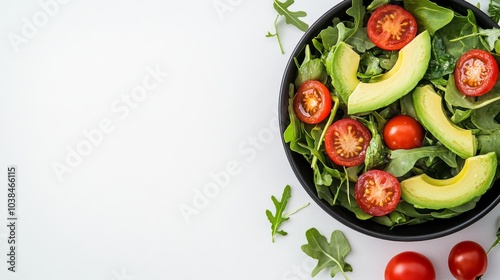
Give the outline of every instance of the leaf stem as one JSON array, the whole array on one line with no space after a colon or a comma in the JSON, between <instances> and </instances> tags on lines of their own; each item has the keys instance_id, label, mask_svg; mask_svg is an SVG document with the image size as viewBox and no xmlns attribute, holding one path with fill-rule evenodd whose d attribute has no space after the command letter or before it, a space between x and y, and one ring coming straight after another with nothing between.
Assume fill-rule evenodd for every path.
<instances>
[{"instance_id":1,"label":"leaf stem","mask_svg":"<svg viewBox=\"0 0 500 280\"><path fill-rule=\"evenodd\" d=\"M331 96L334 103L332 110L331 109L330 115L326 123L319 140L317 145L316 150L319 151L327 131L328 127L332 124L333 120L334 119L339 106L339 99L335 96ZM316 170L317 157L318 156L314 155L311 162L311 167Z\"/></svg>"},{"instance_id":2,"label":"leaf stem","mask_svg":"<svg viewBox=\"0 0 500 280\"><path fill-rule=\"evenodd\" d=\"M289 218L292 215L305 208L311 204L308 201L307 203L295 210L289 213L284 215L283 217L285 218Z\"/></svg>"},{"instance_id":3,"label":"leaf stem","mask_svg":"<svg viewBox=\"0 0 500 280\"><path fill-rule=\"evenodd\" d=\"M278 25L277 27L278 20L280 16L279 14L278 14L275 19L274 24L275 31L275 35L277 39L280 49L281 53L284 54L284 50L281 42L280 36L278 30Z\"/></svg>"}]
</instances>

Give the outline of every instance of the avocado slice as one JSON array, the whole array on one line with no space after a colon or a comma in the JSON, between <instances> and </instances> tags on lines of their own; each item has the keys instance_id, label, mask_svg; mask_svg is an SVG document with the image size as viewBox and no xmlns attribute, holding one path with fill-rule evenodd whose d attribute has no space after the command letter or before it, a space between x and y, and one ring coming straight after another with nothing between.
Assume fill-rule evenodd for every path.
<instances>
[{"instance_id":1,"label":"avocado slice","mask_svg":"<svg viewBox=\"0 0 500 280\"><path fill-rule=\"evenodd\" d=\"M398 59L392 69L374 81L369 83L359 82L352 93L350 93L347 104L349 114L363 113L381 108L392 103L408 93L414 88L423 77L427 70L430 58L431 50L431 41L428 31L424 31L418 35L408 44L399 51ZM340 68L338 71L333 73L332 80L340 83L339 88L348 88L352 87L351 78L345 79L338 77L346 72L349 78L352 74L351 71L344 72L344 68ZM341 57L338 62L334 62L348 69L352 68L351 61L353 61L352 54L348 58ZM358 67L359 63L355 65Z\"/></svg>"},{"instance_id":2,"label":"avocado slice","mask_svg":"<svg viewBox=\"0 0 500 280\"><path fill-rule=\"evenodd\" d=\"M454 125L447 117L442 107L442 97L434 91L431 85L426 85L424 86L420 86L415 89L412 95L414 107L417 117L425 128L445 146L459 156L465 159L475 155L477 150L477 141L471 130L467 130Z\"/></svg>"},{"instance_id":3,"label":"avocado slice","mask_svg":"<svg viewBox=\"0 0 500 280\"><path fill-rule=\"evenodd\" d=\"M332 85L334 86L343 102L347 103L349 96L356 88L360 82L357 77L357 73L360 61L360 57L349 45L342 41L335 48L333 55L327 64L327 68L329 73L332 78Z\"/></svg>"},{"instance_id":4,"label":"avocado slice","mask_svg":"<svg viewBox=\"0 0 500 280\"><path fill-rule=\"evenodd\" d=\"M454 177L449 179L435 179L423 174L412 177L401 182L402 198L413 205L418 208L436 209L451 208L459 206L470 201L474 198L484 194L489 188L493 182L497 167L497 158L495 152L491 152L486 154L472 157L466 159L463 167L459 173Z\"/></svg>"}]
</instances>

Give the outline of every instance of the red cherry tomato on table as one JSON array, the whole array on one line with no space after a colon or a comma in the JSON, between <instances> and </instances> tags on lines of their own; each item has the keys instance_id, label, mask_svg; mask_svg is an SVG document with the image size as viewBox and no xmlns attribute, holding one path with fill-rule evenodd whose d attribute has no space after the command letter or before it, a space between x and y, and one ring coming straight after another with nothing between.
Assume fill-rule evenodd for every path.
<instances>
[{"instance_id":1,"label":"red cherry tomato on table","mask_svg":"<svg viewBox=\"0 0 500 280\"><path fill-rule=\"evenodd\" d=\"M410 149L419 147L422 145L424 137L424 131L422 127L416 120L411 117L404 115L398 115L387 122L384 128L383 135L384 141L387 147L392 150L401 149Z\"/></svg>"},{"instance_id":2,"label":"red cherry tomato on table","mask_svg":"<svg viewBox=\"0 0 500 280\"><path fill-rule=\"evenodd\" d=\"M317 124L324 120L330 113L332 106L332 100L328 88L320 82L315 80L308 80L300 85L294 98L294 105L293 103L294 110L298 118L303 122L310 124Z\"/></svg>"},{"instance_id":3,"label":"red cherry tomato on table","mask_svg":"<svg viewBox=\"0 0 500 280\"><path fill-rule=\"evenodd\" d=\"M484 274L487 268L487 255L483 247L475 242L471 241L462 241L454 246L450 252L448 260L448 264L450 271L455 278L459 280L474 280L478 277Z\"/></svg>"},{"instance_id":4,"label":"red cherry tomato on table","mask_svg":"<svg viewBox=\"0 0 500 280\"><path fill-rule=\"evenodd\" d=\"M398 179L393 175L387 172L380 170L370 170L359 176L354 188L354 196L359 207L365 212L373 216L380 216L387 215L395 209L400 200L401 194L401 188Z\"/></svg>"},{"instance_id":5,"label":"red cherry tomato on table","mask_svg":"<svg viewBox=\"0 0 500 280\"><path fill-rule=\"evenodd\" d=\"M462 55L457 61L454 73L455 83L460 92L467 96L481 96L492 90L496 83L499 75L498 65L492 54L486 51L477 49L473 49Z\"/></svg>"},{"instance_id":6,"label":"red cherry tomato on table","mask_svg":"<svg viewBox=\"0 0 500 280\"><path fill-rule=\"evenodd\" d=\"M397 5L385 5L376 9L370 17L367 24L367 32L368 36L373 43L380 48L386 50L399 50L409 43L416 35L418 29L416 21L412 14Z\"/></svg>"},{"instance_id":7,"label":"red cherry tomato on table","mask_svg":"<svg viewBox=\"0 0 500 280\"><path fill-rule=\"evenodd\" d=\"M436 280L436 275L434 267L432 263L428 258L421 254L416 252L409 251L405 251L393 257L388 263L385 269L385 280Z\"/></svg>"},{"instance_id":8,"label":"red cherry tomato on table","mask_svg":"<svg viewBox=\"0 0 500 280\"><path fill-rule=\"evenodd\" d=\"M327 130L324 142L327 155L337 165L350 167L359 165L364 162L367 148L371 139L371 135L368 129L359 121L352 119L342 119L333 123Z\"/></svg>"}]
</instances>

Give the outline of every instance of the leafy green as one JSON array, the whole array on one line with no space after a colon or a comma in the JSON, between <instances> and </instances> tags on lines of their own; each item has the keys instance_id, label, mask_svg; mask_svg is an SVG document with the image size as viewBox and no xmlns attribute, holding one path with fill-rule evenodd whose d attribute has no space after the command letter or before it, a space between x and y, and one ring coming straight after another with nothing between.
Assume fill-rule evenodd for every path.
<instances>
[{"instance_id":1,"label":"leafy green","mask_svg":"<svg viewBox=\"0 0 500 280\"><path fill-rule=\"evenodd\" d=\"M285 23L293 25L302 31L306 31L310 26L299 18L307 16L307 13L304 11L290 11L289 8L294 2L294 0L285 0L285 2L281 2L277 0L273 0L273 6L278 14L274 22L275 33L268 32L266 37L277 37L278 42L280 47L281 53L284 54L284 51L282 46L280 37L279 32L277 26L278 20L281 16L285 17Z\"/></svg>"},{"instance_id":2,"label":"leafy green","mask_svg":"<svg viewBox=\"0 0 500 280\"><path fill-rule=\"evenodd\" d=\"M439 34L442 39L447 51L454 57L458 58L464 53L471 49L475 48L479 48L481 44L480 38L477 36L465 37L464 36L475 33L479 31L474 14L471 10L468 10L468 14L465 16L456 14L450 23L438 30L436 33ZM464 38L461 40L453 40L460 37L464 37Z\"/></svg>"},{"instance_id":3,"label":"leafy green","mask_svg":"<svg viewBox=\"0 0 500 280\"><path fill-rule=\"evenodd\" d=\"M500 227L499 227L496 233L496 237L497 239L495 241L488 250L487 253L488 253L495 247L500 244Z\"/></svg>"},{"instance_id":4,"label":"leafy green","mask_svg":"<svg viewBox=\"0 0 500 280\"><path fill-rule=\"evenodd\" d=\"M438 5L428 0L404 0L404 6L405 10L409 11L416 18L417 24L420 28L428 30L431 35L432 35L438 30L450 23L454 17L454 11Z\"/></svg>"},{"instance_id":5,"label":"leafy green","mask_svg":"<svg viewBox=\"0 0 500 280\"><path fill-rule=\"evenodd\" d=\"M373 11L379 7L390 3L390 0L374 0L367 6L366 10L369 11Z\"/></svg>"},{"instance_id":6,"label":"leafy green","mask_svg":"<svg viewBox=\"0 0 500 280\"><path fill-rule=\"evenodd\" d=\"M498 81L493 89L487 94L478 97L464 96L458 89L455 84L455 80L453 76L454 75L450 75L446 89L445 94L445 100L451 105L468 109L477 109L483 107L496 101L500 100L500 81Z\"/></svg>"},{"instance_id":7,"label":"leafy green","mask_svg":"<svg viewBox=\"0 0 500 280\"><path fill-rule=\"evenodd\" d=\"M395 150L391 152L390 156L390 160L388 165L385 170L397 177L403 176L409 172L415 165L420 159L428 158L428 161L426 162L427 166L431 166L435 158L437 157L444 161L449 167L453 168L457 168L456 155L444 146L426 146L407 150Z\"/></svg>"},{"instance_id":8,"label":"leafy green","mask_svg":"<svg viewBox=\"0 0 500 280\"><path fill-rule=\"evenodd\" d=\"M266 210L266 215L268 219L271 223L272 237L272 241L273 243L277 234L284 236L288 233L279 229L282 223L288 220L290 216L310 204L307 204L296 210L288 214L284 214L284 210L285 210L288 202L291 197L291 188L288 184L284 189L280 202L275 196L270 196L276 209L276 212L274 216L270 210Z\"/></svg>"},{"instance_id":9,"label":"leafy green","mask_svg":"<svg viewBox=\"0 0 500 280\"><path fill-rule=\"evenodd\" d=\"M494 21L498 23L500 20L500 1L498 0L490 0L488 7L488 10L487 10L490 17Z\"/></svg>"},{"instance_id":10,"label":"leafy green","mask_svg":"<svg viewBox=\"0 0 500 280\"><path fill-rule=\"evenodd\" d=\"M311 257L318 260L318 262L311 274L313 278L315 276L324 269L331 268L330 275L333 278L339 271L344 277L347 280L349 279L345 272L352 272L352 266L345 261L345 257L350 253L351 249L348 241L342 232L338 230L333 231L331 235L330 242L313 227L306 232L307 244L301 246L302 251Z\"/></svg>"},{"instance_id":11,"label":"leafy green","mask_svg":"<svg viewBox=\"0 0 500 280\"><path fill-rule=\"evenodd\" d=\"M456 64L457 58L448 53L441 37L438 33L433 37L432 41L431 56L428 68L424 77L425 79L432 80L439 79L454 72L454 69Z\"/></svg>"},{"instance_id":12,"label":"leafy green","mask_svg":"<svg viewBox=\"0 0 500 280\"><path fill-rule=\"evenodd\" d=\"M295 82L295 86L298 87L304 82L308 80L317 80L323 83L326 83L327 77L326 67L323 63L320 58L316 58L312 56L309 45L306 45L304 52L305 52L305 56L304 60L298 69L298 73Z\"/></svg>"}]
</instances>

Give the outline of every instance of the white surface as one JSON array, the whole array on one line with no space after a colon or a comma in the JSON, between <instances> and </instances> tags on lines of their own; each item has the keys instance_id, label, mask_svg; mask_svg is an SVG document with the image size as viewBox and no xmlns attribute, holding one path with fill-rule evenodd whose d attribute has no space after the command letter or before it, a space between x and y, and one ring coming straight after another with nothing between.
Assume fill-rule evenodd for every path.
<instances>
[{"instance_id":1,"label":"white surface","mask_svg":"<svg viewBox=\"0 0 500 280\"><path fill-rule=\"evenodd\" d=\"M378 240L353 231L334 220L313 203L282 225L289 234L271 243L270 226L264 211L273 208L270 195L280 196L285 185L292 185L292 198L287 209L294 209L311 200L295 178L285 156L277 129L278 92L283 70L293 48L303 33L281 23L280 30L286 55L281 55L275 38L266 38L265 34L273 29L275 14L271 1L219 0L200 1L70 1L49 7L50 17L38 1L0 1L0 91L3 97L0 107L0 162L2 179L6 182L6 165L18 165L18 230L17 273L8 272L6 261L0 265L0 279L146 280L166 279L307 279L314 262L301 251L307 229L315 227L327 237L335 229L343 230L353 250L346 260L354 267L350 279L383 279L384 266L393 255L405 250L415 250L428 256L434 262L439 280L452 279L447 267L447 255L453 244L466 239L474 240L487 247L493 242L500 215L498 207L483 219L467 229L447 237L423 242L406 243ZM311 24L323 13L339 1L297 0L292 9L308 11L305 21ZM0 260L7 259L6 188L5 182L0 194ZM490 254L490 265L485 280L500 278L500 248ZM55 163L69 165L60 181L53 168ZM179 208L198 207L197 213L184 218ZM17 48L9 41L13 33L25 39ZM32 23L34 15L40 28L28 30L26 20ZM72 153L78 149L88 154L79 160ZM143 95L138 91L144 82L151 87ZM331 279L325 271L314 279ZM199 192L209 192L210 198L200 199ZM155 81L150 72L160 72ZM90 133L94 145L86 139Z\"/></svg>"}]
</instances>

